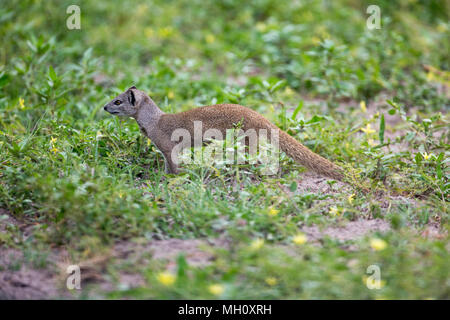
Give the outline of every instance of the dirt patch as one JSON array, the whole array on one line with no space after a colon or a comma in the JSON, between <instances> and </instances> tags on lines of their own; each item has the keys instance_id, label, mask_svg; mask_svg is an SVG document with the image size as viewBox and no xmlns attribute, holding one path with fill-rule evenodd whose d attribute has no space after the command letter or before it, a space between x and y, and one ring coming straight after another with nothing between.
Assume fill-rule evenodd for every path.
<instances>
[{"instance_id":1,"label":"dirt patch","mask_svg":"<svg viewBox=\"0 0 450 320\"><path fill-rule=\"evenodd\" d=\"M297 191L301 193L328 193L326 194L341 193L347 191L351 192L351 187L348 185L339 181L331 185L327 183L330 179L310 171L308 171L301 174L298 184Z\"/></svg>"},{"instance_id":2,"label":"dirt patch","mask_svg":"<svg viewBox=\"0 0 450 320\"><path fill-rule=\"evenodd\" d=\"M445 239L448 235L448 231L446 230L442 230L439 223L429 223L424 229L421 233L421 236L424 237L431 239Z\"/></svg>"},{"instance_id":3,"label":"dirt patch","mask_svg":"<svg viewBox=\"0 0 450 320\"><path fill-rule=\"evenodd\" d=\"M46 270L40 271L22 267L20 271L12 271L0 272L0 300L9 299L24 299L28 300L43 299L47 299L50 297L56 297L60 296L53 275Z\"/></svg>"},{"instance_id":4,"label":"dirt patch","mask_svg":"<svg viewBox=\"0 0 450 320\"><path fill-rule=\"evenodd\" d=\"M50 269L35 269L24 263L23 253L16 249L0 249L0 299L44 299L51 296L58 296L58 292L55 275Z\"/></svg>"},{"instance_id":5,"label":"dirt patch","mask_svg":"<svg viewBox=\"0 0 450 320\"><path fill-rule=\"evenodd\" d=\"M24 263L24 256L21 250L10 248L4 248L0 247L0 300L7 299L44 299L45 297L57 295L56 284L54 280L54 275L50 270L42 269L36 269ZM24 240L30 235L30 228L19 221L5 209L0 208L0 233L7 233L12 230L21 230L23 239L19 240Z\"/></svg>"},{"instance_id":6,"label":"dirt patch","mask_svg":"<svg viewBox=\"0 0 450 320\"><path fill-rule=\"evenodd\" d=\"M152 259L168 261L168 268L174 267L176 258L181 254L183 254L188 264L192 266L200 267L208 265L214 257L208 250L208 247L228 247L227 239L220 238L207 241L198 239L178 239L154 240L145 244L137 245L134 243L126 242L122 242L116 245L114 249L115 255L130 258L137 260L146 254L150 254Z\"/></svg>"},{"instance_id":7,"label":"dirt patch","mask_svg":"<svg viewBox=\"0 0 450 320\"><path fill-rule=\"evenodd\" d=\"M338 227L328 227L321 230L318 226L303 227L302 230L310 240L319 240L325 237L329 237L340 241L344 241L355 240L363 237L368 234L376 232L387 232L390 228L390 224L384 220L378 219L371 220L359 219L361 220L351 221L347 222L344 226Z\"/></svg>"},{"instance_id":8,"label":"dirt patch","mask_svg":"<svg viewBox=\"0 0 450 320\"><path fill-rule=\"evenodd\" d=\"M106 271L104 267L95 266L91 262L89 267L86 265L84 273L88 272L95 277L92 279L94 283L88 284L88 288L90 297L99 298L105 298L105 293L117 290L126 290L146 285L146 280L141 274L140 266L146 266L153 261L158 260L163 261L167 270L175 272L177 266L176 261L178 256L182 254L190 266L201 267L208 265L214 258L213 254L207 249L211 247L226 247L228 242L224 239L205 240L201 239L167 239L165 240L153 240L149 242L133 241L123 241L116 244L111 250L112 256L104 263L122 265L127 271L122 271L113 279L106 275Z\"/></svg>"},{"instance_id":9,"label":"dirt patch","mask_svg":"<svg viewBox=\"0 0 450 320\"><path fill-rule=\"evenodd\" d=\"M64 248L56 248L47 256L45 268L36 268L24 258L22 251L18 249L0 247L0 299L73 299L88 291L91 297L104 298L105 292L128 289L145 285L146 281L138 272L120 271L114 278L109 275L107 269L108 263L144 265L151 260L163 260L167 262L166 268L173 271L176 267L176 258L183 253L189 265L199 267L208 265L215 258L208 248L213 247L228 247L227 239L219 239L207 240L200 239L186 240L179 239L155 240L140 244L130 241L124 241L117 244L107 253L98 255L83 261L72 261ZM81 272L81 291L75 290L70 291L66 289L67 267L72 264L80 266Z\"/></svg>"}]
</instances>

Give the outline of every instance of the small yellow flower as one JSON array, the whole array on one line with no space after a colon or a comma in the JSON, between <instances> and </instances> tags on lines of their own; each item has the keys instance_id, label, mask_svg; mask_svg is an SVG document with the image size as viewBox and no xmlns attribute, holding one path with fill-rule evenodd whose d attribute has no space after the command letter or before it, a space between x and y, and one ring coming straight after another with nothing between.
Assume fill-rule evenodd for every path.
<instances>
[{"instance_id":1,"label":"small yellow flower","mask_svg":"<svg viewBox=\"0 0 450 320\"><path fill-rule=\"evenodd\" d=\"M272 207L271 207L268 213L269 216L276 216L279 212L280 211L276 209Z\"/></svg>"},{"instance_id":2,"label":"small yellow flower","mask_svg":"<svg viewBox=\"0 0 450 320\"><path fill-rule=\"evenodd\" d=\"M269 277L265 279L265 281L268 285L273 286L275 286L277 283L278 282L276 278L274 277Z\"/></svg>"},{"instance_id":3,"label":"small yellow flower","mask_svg":"<svg viewBox=\"0 0 450 320\"><path fill-rule=\"evenodd\" d=\"M377 144L374 139L368 139L368 141L367 141L370 147L371 146L372 147L376 145Z\"/></svg>"},{"instance_id":4,"label":"small yellow flower","mask_svg":"<svg viewBox=\"0 0 450 320\"><path fill-rule=\"evenodd\" d=\"M431 152L431 154L429 154L425 152L423 153L422 154L423 158L426 160L430 159L433 155L434 156Z\"/></svg>"},{"instance_id":5,"label":"small yellow flower","mask_svg":"<svg viewBox=\"0 0 450 320\"><path fill-rule=\"evenodd\" d=\"M57 140L57 138L53 137L51 137L51 143L54 144Z\"/></svg>"},{"instance_id":6,"label":"small yellow flower","mask_svg":"<svg viewBox=\"0 0 450 320\"><path fill-rule=\"evenodd\" d=\"M329 212L330 215L333 216L339 216L340 214L340 210L336 207L330 207Z\"/></svg>"},{"instance_id":7,"label":"small yellow flower","mask_svg":"<svg viewBox=\"0 0 450 320\"><path fill-rule=\"evenodd\" d=\"M174 29L171 27L165 27L158 30L158 33L161 38L168 38L172 36L174 32Z\"/></svg>"},{"instance_id":8,"label":"small yellow flower","mask_svg":"<svg viewBox=\"0 0 450 320\"><path fill-rule=\"evenodd\" d=\"M362 111L362 112L366 113L367 111L367 109L366 104L364 100L360 101L360 107Z\"/></svg>"},{"instance_id":9,"label":"small yellow flower","mask_svg":"<svg viewBox=\"0 0 450 320\"><path fill-rule=\"evenodd\" d=\"M287 96L291 96L295 93L294 90L293 91L290 87L286 87L284 91L284 92Z\"/></svg>"},{"instance_id":10,"label":"small yellow flower","mask_svg":"<svg viewBox=\"0 0 450 320\"><path fill-rule=\"evenodd\" d=\"M119 198L123 198L124 193L121 191L119 193Z\"/></svg>"},{"instance_id":11,"label":"small yellow flower","mask_svg":"<svg viewBox=\"0 0 450 320\"><path fill-rule=\"evenodd\" d=\"M349 204L352 204L354 199L355 194L353 194L349 196L348 199Z\"/></svg>"},{"instance_id":12,"label":"small yellow flower","mask_svg":"<svg viewBox=\"0 0 450 320\"><path fill-rule=\"evenodd\" d=\"M294 244L299 245L301 245L307 242L307 237L306 235L301 233L301 234L296 235L292 240Z\"/></svg>"},{"instance_id":13,"label":"small yellow flower","mask_svg":"<svg viewBox=\"0 0 450 320\"><path fill-rule=\"evenodd\" d=\"M250 248L253 250L258 250L263 247L264 243L264 239L256 239L250 244Z\"/></svg>"},{"instance_id":14,"label":"small yellow flower","mask_svg":"<svg viewBox=\"0 0 450 320\"><path fill-rule=\"evenodd\" d=\"M55 147L54 147L50 150L55 154L57 154L60 150Z\"/></svg>"},{"instance_id":15,"label":"small yellow flower","mask_svg":"<svg viewBox=\"0 0 450 320\"><path fill-rule=\"evenodd\" d=\"M147 146L150 146L151 142L151 140L149 139L147 139Z\"/></svg>"},{"instance_id":16,"label":"small yellow flower","mask_svg":"<svg viewBox=\"0 0 450 320\"><path fill-rule=\"evenodd\" d=\"M383 240L378 238L374 238L370 240L370 245L375 251L379 251L383 250L387 247L387 243Z\"/></svg>"},{"instance_id":17,"label":"small yellow flower","mask_svg":"<svg viewBox=\"0 0 450 320\"><path fill-rule=\"evenodd\" d=\"M256 27L256 28L259 32L263 32L267 30L267 25L262 22L258 22L255 27Z\"/></svg>"},{"instance_id":18,"label":"small yellow flower","mask_svg":"<svg viewBox=\"0 0 450 320\"><path fill-rule=\"evenodd\" d=\"M210 44L214 42L215 42L215 36L211 34L209 34L205 36L205 38L206 42Z\"/></svg>"},{"instance_id":19,"label":"small yellow flower","mask_svg":"<svg viewBox=\"0 0 450 320\"><path fill-rule=\"evenodd\" d=\"M170 89L167 95L169 99L173 99L175 96L174 92L171 90Z\"/></svg>"},{"instance_id":20,"label":"small yellow flower","mask_svg":"<svg viewBox=\"0 0 450 320\"><path fill-rule=\"evenodd\" d=\"M224 288L223 285L217 284L212 284L214 285L210 285L208 289L210 293L217 296L222 294L224 292Z\"/></svg>"},{"instance_id":21,"label":"small yellow flower","mask_svg":"<svg viewBox=\"0 0 450 320\"><path fill-rule=\"evenodd\" d=\"M214 170L215 174L215 176L220 177L220 172L217 168L213 167L211 168Z\"/></svg>"},{"instance_id":22,"label":"small yellow flower","mask_svg":"<svg viewBox=\"0 0 450 320\"><path fill-rule=\"evenodd\" d=\"M25 107L24 104L24 99L23 98L19 98L19 104L21 109L23 109Z\"/></svg>"},{"instance_id":23,"label":"small yellow flower","mask_svg":"<svg viewBox=\"0 0 450 320\"><path fill-rule=\"evenodd\" d=\"M167 272L160 272L157 276L157 280L162 284L166 286L170 286L174 284L176 280L176 276L171 273Z\"/></svg>"},{"instance_id":24,"label":"small yellow flower","mask_svg":"<svg viewBox=\"0 0 450 320\"><path fill-rule=\"evenodd\" d=\"M368 135L372 133L373 133L377 132L373 129L372 130L371 126L369 122L366 126L366 128L364 128L360 129Z\"/></svg>"}]
</instances>

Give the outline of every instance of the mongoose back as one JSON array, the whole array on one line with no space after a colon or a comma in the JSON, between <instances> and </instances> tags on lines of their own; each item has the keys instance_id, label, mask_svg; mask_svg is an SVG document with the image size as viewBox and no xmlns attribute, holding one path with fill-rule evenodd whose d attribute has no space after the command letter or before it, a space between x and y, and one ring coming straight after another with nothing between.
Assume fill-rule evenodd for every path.
<instances>
[{"instance_id":1,"label":"mongoose back","mask_svg":"<svg viewBox=\"0 0 450 320\"><path fill-rule=\"evenodd\" d=\"M174 114L167 114L161 111L151 98L142 91L133 86L104 106L104 110L114 115L132 117L137 121L142 133L148 137L164 155L165 161L165 169L167 173L178 173L178 164L173 158L173 151L179 142L172 140L172 135L176 129L183 129L188 131L191 137L194 137L194 122L199 120L202 124L202 134L211 129L219 130L224 138L226 130L235 128L236 124L240 124L243 131L253 129L257 131L264 129L269 133L274 132L278 133L280 149L297 162L319 174L343 181L344 174L342 169L328 160L313 152L255 111L243 106L234 104L223 104L199 107L187 111Z\"/></svg>"}]
</instances>

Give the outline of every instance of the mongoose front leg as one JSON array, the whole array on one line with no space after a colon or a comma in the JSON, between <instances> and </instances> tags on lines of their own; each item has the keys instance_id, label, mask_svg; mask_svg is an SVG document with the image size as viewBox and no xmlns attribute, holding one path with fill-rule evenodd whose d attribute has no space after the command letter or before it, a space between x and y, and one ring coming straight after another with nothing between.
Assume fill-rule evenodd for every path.
<instances>
[{"instance_id":1,"label":"mongoose front leg","mask_svg":"<svg viewBox=\"0 0 450 320\"><path fill-rule=\"evenodd\" d=\"M164 156L165 160L165 173L170 174L178 174L178 166L174 164L172 160L171 161L170 156L166 156L166 155Z\"/></svg>"},{"instance_id":2,"label":"mongoose front leg","mask_svg":"<svg viewBox=\"0 0 450 320\"><path fill-rule=\"evenodd\" d=\"M173 150L173 146L161 146L161 148L159 148L163 154L164 155L165 167L165 172L168 174L176 174L179 172L177 163L178 157L176 150Z\"/></svg>"}]
</instances>

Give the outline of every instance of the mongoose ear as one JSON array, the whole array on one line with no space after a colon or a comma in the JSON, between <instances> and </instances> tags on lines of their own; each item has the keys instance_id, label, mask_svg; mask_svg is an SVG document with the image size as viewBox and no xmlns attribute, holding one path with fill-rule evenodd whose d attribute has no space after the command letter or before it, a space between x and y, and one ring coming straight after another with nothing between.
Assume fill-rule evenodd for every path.
<instances>
[{"instance_id":1,"label":"mongoose ear","mask_svg":"<svg viewBox=\"0 0 450 320\"><path fill-rule=\"evenodd\" d=\"M137 89L136 86L133 86L128 89L128 90L135 89Z\"/></svg>"},{"instance_id":2,"label":"mongoose ear","mask_svg":"<svg viewBox=\"0 0 450 320\"><path fill-rule=\"evenodd\" d=\"M135 106L136 101L135 96L133 90L129 90L136 87L132 87L127 91L129 92L128 97L128 99L131 104L131 105Z\"/></svg>"}]
</instances>

